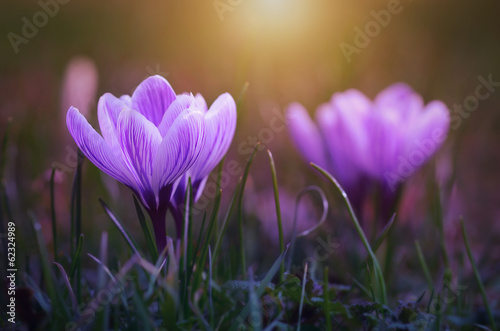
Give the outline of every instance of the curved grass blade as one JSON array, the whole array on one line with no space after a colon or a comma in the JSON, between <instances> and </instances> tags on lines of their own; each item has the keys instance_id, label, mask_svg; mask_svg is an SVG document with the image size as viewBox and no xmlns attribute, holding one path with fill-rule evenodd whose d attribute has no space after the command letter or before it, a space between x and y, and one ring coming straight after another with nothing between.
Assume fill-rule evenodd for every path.
<instances>
[{"instance_id":1,"label":"curved grass blade","mask_svg":"<svg viewBox=\"0 0 500 331\"><path fill-rule=\"evenodd\" d=\"M471 251L465 226L463 218L460 218L461 228L468 257L469 257L470 262L473 269L474 275L478 284L483 301L486 308L487 312L490 322L493 331L497 331L497 328L495 322L490 305L487 298L484 286L479 273L478 269Z\"/></svg>"},{"instance_id":2,"label":"curved grass blade","mask_svg":"<svg viewBox=\"0 0 500 331\"><path fill-rule=\"evenodd\" d=\"M57 266L57 267L60 271L63 277L63 280L68 290L68 291L72 304L73 311L76 311L77 306L77 302L76 297L73 291L67 274L65 271L63 266L56 262L53 262L53 264Z\"/></svg>"},{"instance_id":3,"label":"curved grass blade","mask_svg":"<svg viewBox=\"0 0 500 331\"><path fill-rule=\"evenodd\" d=\"M136 210L141 226L151 257L153 261L157 261L159 252L158 252L155 241L154 241L151 229L148 224L145 216L142 210L142 208L137 199L135 195L133 195L134 204L136 209Z\"/></svg>"},{"instance_id":4,"label":"curved grass blade","mask_svg":"<svg viewBox=\"0 0 500 331\"><path fill-rule=\"evenodd\" d=\"M277 222L279 237L279 241L280 255L284 250L284 239L282 221L279 194L278 184L276 170L274 161L273 156L270 150L267 150L268 153L271 170L273 186L274 195L276 210ZM284 263L281 264L279 277L280 281L283 277L284 271Z\"/></svg>"},{"instance_id":5,"label":"curved grass blade","mask_svg":"<svg viewBox=\"0 0 500 331\"><path fill-rule=\"evenodd\" d=\"M163 267L166 262L165 258L170 245L166 245L156 262L155 266L155 270L152 274L151 272L152 277L150 279L148 288L144 296L145 298L149 298L153 293L154 289L154 285L157 279L160 274Z\"/></svg>"},{"instance_id":6,"label":"curved grass blade","mask_svg":"<svg viewBox=\"0 0 500 331\"><path fill-rule=\"evenodd\" d=\"M287 273L290 270L294 252L296 239L300 237L304 237L308 235L318 229L325 221L327 217L329 205L326 196L321 188L314 186L309 186L302 190L298 195L296 201L294 214L294 218L291 242L290 253L288 257L287 266ZM319 220L315 225L297 235L297 222L298 210L300 203L301 199L309 192L317 192L320 196L322 200L323 208L322 215Z\"/></svg>"},{"instance_id":7,"label":"curved grass blade","mask_svg":"<svg viewBox=\"0 0 500 331\"><path fill-rule=\"evenodd\" d=\"M373 251L363 231L355 214L349 199L345 191L334 177L325 170L319 166L313 163L310 164L330 181L337 189L341 194L346 205L348 209L352 221L361 240L372 260L374 271L375 281L378 285L379 291L378 299L382 304L386 304L387 298L384 277L379 263L376 256Z\"/></svg>"},{"instance_id":8,"label":"curved grass blade","mask_svg":"<svg viewBox=\"0 0 500 331\"><path fill-rule=\"evenodd\" d=\"M90 253L87 253L87 255L93 259L96 263L98 263L108 276L114 281L116 281L116 279L111 272L107 266L99 259Z\"/></svg>"},{"instance_id":9,"label":"curved grass blade","mask_svg":"<svg viewBox=\"0 0 500 331\"><path fill-rule=\"evenodd\" d=\"M99 202L100 202L104 210L108 216L110 218L121 233L134 253L135 254L139 256L141 256L138 249L137 250L137 246L128 232L119 219L116 215L101 198L99 198Z\"/></svg>"}]
</instances>

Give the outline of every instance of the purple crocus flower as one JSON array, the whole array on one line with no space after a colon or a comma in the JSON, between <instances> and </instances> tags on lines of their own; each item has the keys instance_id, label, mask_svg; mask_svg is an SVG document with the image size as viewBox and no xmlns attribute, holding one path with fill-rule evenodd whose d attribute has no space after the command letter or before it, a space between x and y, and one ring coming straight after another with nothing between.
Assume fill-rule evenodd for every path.
<instances>
[{"instance_id":1,"label":"purple crocus flower","mask_svg":"<svg viewBox=\"0 0 500 331\"><path fill-rule=\"evenodd\" d=\"M171 212L174 218L177 227L178 235L180 235L182 228L186 194L190 177L193 191L194 202L198 201L202 194L208 177L211 172L223 158L230 146L235 132L237 120L237 111L235 102L230 94L224 93L217 98L209 109L205 100L201 94L191 97L191 102L195 103L197 108L203 112L206 125L206 144L199 159L193 165L178 181L176 189L170 207Z\"/></svg>"},{"instance_id":2,"label":"purple crocus flower","mask_svg":"<svg viewBox=\"0 0 500 331\"><path fill-rule=\"evenodd\" d=\"M110 176L128 186L140 200L152 219L158 250L162 250L166 243L165 218L175 183L197 160L203 151L206 127L204 115L191 100L190 96L177 96L167 80L159 76L152 76L143 81L136 89L131 97L127 95L118 98L109 93L104 94L100 99L98 105L98 118L102 136L95 131L78 109L70 107L67 114L67 126L76 143L86 157L100 169Z\"/></svg>"},{"instance_id":3,"label":"purple crocus flower","mask_svg":"<svg viewBox=\"0 0 500 331\"><path fill-rule=\"evenodd\" d=\"M352 201L359 206L362 202L371 183L381 186L384 195L391 197L405 180L419 167L425 163L444 142L449 128L449 112L445 104L439 101L433 101L425 105L421 97L405 84L397 83L380 92L373 101L357 90L352 89L339 93L335 93L329 102L318 107L316 114L316 124L311 118L304 107L296 102L288 107L289 130L293 141L305 160L318 164L334 175L348 193Z\"/></svg>"}]
</instances>

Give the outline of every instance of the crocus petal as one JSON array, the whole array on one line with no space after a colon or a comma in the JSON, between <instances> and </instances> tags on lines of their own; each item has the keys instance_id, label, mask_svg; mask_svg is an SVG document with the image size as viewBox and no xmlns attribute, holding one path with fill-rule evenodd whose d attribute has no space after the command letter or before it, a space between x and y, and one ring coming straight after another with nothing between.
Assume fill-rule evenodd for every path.
<instances>
[{"instance_id":1,"label":"crocus petal","mask_svg":"<svg viewBox=\"0 0 500 331\"><path fill-rule=\"evenodd\" d=\"M393 116L387 112L378 112L372 111L366 120L366 130L370 138L369 147L364 151L365 157L365 161L362 165L369 174L378 179L383 178L384 173L388 171L394 171L394 167L397 166L397 158L402 152L402 143L404 142L405 128L401 128L401 123Z\"/></svg>"},{"instance_id":2,"label":"crocus petal","mask_svg":"<svg viewBox=\"0 0 500 331\"><path fill-rule=\"evenodd\" d=\"M177 118L182 112L191 107L195 102L194 96L187 94L183 94L178 96L176 100L172 102L172 103L164 114L162 119L159 125L158 124L158 129L162 137L166 137L165 136L172 125Z\"/></svg>"},{"instance_id":3,"label":"crocus petal","mask_svg":"<svg viewBox=\"0 0 500 331\"><path fill-rule=\"evenodd\" d=\"M209 175L212 170L216 167L226 153L230 146L235 132L237 119L236 103L230 94L225 93L217 98L205 115L206 131L206 141L205 146L198 161L193 166L188 172L193 178L193 180L198 181Z\"/></svg>"},{"instance_id":4,"label":"crocus petal","mask_svg":"<svg viewBox=\"0 0 500 331\"><path fill-rule=\"evenodd\" d=\"M128 108L125 102L121 98L117 98L110 93L106 93L99 99L98 106L98 117L100 129L103 136L105 140L110 147L114 149L119 149L119 145L116 130L119 115L121 111Z\"/></svg>"},{"instance_id":5,"label":"crocus petal","mask_svg":"<svg viewBox=\"0 0 500 331\"><path fill-rule=\"evenodd\" d=\"M405 153L409 154L417 150L423 153L426 159L435 153L444 141L448 132L450 123L450 116L449 111L446 105L440 101L433 101L426 105L426 106L419 116L409 127L407 135L408 138Z\"/></svg>"},{"instance_id":6,"label":"crocus petal","mask_svg":"<svg viewBox=\"0 0 500 331\"><path fill-rule=\"evenodd\" d=\"M132 100L131 96L127 95L123 95L120 97L120 101L121 100L129 107L133 106L132 105Z\"/></svg>"},{"instance_id":7,"label":"crocus petal","mask_svg":"<svg viewBox=\"0 0 500 331\"><path fill-rule=\"evenodd\" d=\"M342 93L337 93L333 95L330 103L334 111L337 115L337 124L335 129L330 129L330 135L334 137L328 141L336 140L337 147L343 150L343 154L347 157L351 164L346 164L345 160L340 160L341 166L344 164L350 169L351 174L353 165L357 167L358 162L363 162L363 152L368 148L369 138L365 123L366 118L372 110L372 102L362 93L354 89L350 89ZM317 123L323 123L319 119Z\"/></svg>"},{"instance_id":8,"label":"crocus petal","mask_svg":"<svg viewBox=\"0 0 500 331\"><path fill-rule=\"evenodd\" d=\"M287 111L288 128L292 139L299 151L307 162L313 162L320 165L325 164L324 145L322 138L318 129L305 108L300 103L293 103L288 106Z\"/></svg>"},{"instance_id":9,"label":"crocus petal","mask_svg":"<svg viewBox=\"0 0 500 331\"><path fill-rule=\"evenodd\" d=\"M158 126L162 119L165 112L171 104L176 98L176 94L166 79L158 75L155 75L147 78L137 87L132 96L132 108L138 111L142 114L155 125Z\"/></svg>"},{"instance_id":10,"label":"crocus petal","mask_svg":"<svg viewBox=\"0 0 500 331\"><path fill-rule=\"evenodd\" d=\"M85 156L100 169L107 174L117 180L127 185L133 189L136 187L131 174L128 170L122 159L116 158L114 153L110 147L100 135L95 131L82 114L79 113L78 109L70 106L66 118L68 129L77 145Z\"/></svg>"},{"instance_id":11,"label":"crocus petal","mask_svg":"<svg viewBox=\"0 0 500 331\"><path fill-rule=\"evenodd\" d=\"M199 93L198 92L195 96L195 98L198 108L203 112L207 112L208 108L207 104L203 96Z\"/></svg>"},{"instance_id":12,"label":"crocus petal","mask_svg":"<svg viewBox=\"0 0 500 331\"><path fill-rule=\"evenodd\" d=\"M374 101L376 111L385 112L392 112L394 116L406 119L420 112L424 105L422 97L416 93L414 91L411 87L403 83L396 83L379 92Z\"/></svg>"},{"instance_id":13,"label":"crocus petal","mask_svg":"<svg viewBox=\"0 0 500 331\"><path fill-rule=\"evenodd\" d=\"M142 194L151 208L151 203L156 203L156 199L151 196L155 192L152 187L151 180L153 173L153 166L161 141L161 137L157 128L154 124L147 120L143 115L136 111L127 109L122 111L119 116L117 129L119 133L119 139L126 163L136 176L140 185Z\"/></svg>"},{"instance_id":14,"label":"crocus petal","mask_svg":"<svg viewBox=\"0 0 500 331\"><path fill-rule=\"evenodd\" d=\"M205 134L205 123L203 114L198 111L185 110L174 122L159 146L158 153L154 164L153 183L157 190L161 190L162 188L172 184L190 168L199 156L201 151L204 146Z\"/></svg>"},{"instance_id":15,"label":"crocus petal","mask_svg":"<svg viewBox=\"0 0 500 331\"><path fill-rule=\"evenodd\" d=\"M359 178L359 170L356 161L359 156L356 141L362 137L351 137L352 133L345 129L346 124L342 122L342 117L339 116L339 111L330 103L319 105L316 115L316 121L320 130L324 142L326 159L323 166L336 177L345 188L349 186ZM364 135L364 131L359 134Z\"/></svg>"},{"instance_id":16,"label":"crocus petal","mask_svg":"<svg viewBox=\"0 0 500 331\"><path fill-rule=\"evenodd\" d=\"M357 90L353 89L350 89L343 92L336 93L332 96L331 100L331 104L336 108L340 110L345 110L353 114L349 114L356 119L366 114L371 108L372 102L364 94Z\"/></svg>"}]
</instances>

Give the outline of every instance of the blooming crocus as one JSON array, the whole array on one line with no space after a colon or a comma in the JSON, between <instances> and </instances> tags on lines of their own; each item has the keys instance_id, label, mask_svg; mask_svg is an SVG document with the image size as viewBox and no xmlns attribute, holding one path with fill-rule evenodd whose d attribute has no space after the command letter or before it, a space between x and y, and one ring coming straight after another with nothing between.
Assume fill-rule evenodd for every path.
<instances>
[{"instance_id":1,"label":"blooming crocus","mask_svg":"<svg viewBox=\"0 0 500 331\"><path fill-rule=\"evenodd\" d=\"M178 234L179 236L182 228L183 218L186 195L190 178L194 202L198 201L202 194L209 175L221 160L226 153L231 144L235 132L237 119L237 113L235 101L230 94L224 93L217 98L209 108L201 93L191 98L189 102L195 103L197 109L199 109L203 112L206 125L205 139L206 143L199 159L193 165L178 181L170 208L177 227Z\"/></svg>"},{"instance_id":2,"label":"blooming crocus","mask_svg":"<svg viewBox=\"0 0 500 331\"><path fill-rule=\"evenodd\" d=\"M129 187L140 200L152 219L158 250L161 251L166 246L165 219L175 182L194 164L202 152L205 141L205 122L204 115L190 100L189 96L177 96L167 80L159 76L153 76L146 79L137 87L132 96L125 95L118 98L107 92L100 99L98 105L98 119L102 136L95 131L78 109L70 107L67 114L67 126L76 143L84 155L102 171Z\"/></svg>"},{"instance_id":3,"label":"blooming crocus","mask_svg":"<svg viewBox=\"0 0 500 331\"><path fill-rule=\"evenodd\" d=\"M324 168L336 177L355 203L361 204L367 189L367 184L374 183L381 186L386 195L392 195L399 187L415 170L426 162L444 142L448 131L450 121L448 108L440 101L433 101L425 105L421 97L405 84L397 83L380 92L373 101L360 92L353 89L334 94L330 101L322 105L317 109L314 122L304 107L296 102L288 107L289 129L292 139L304 158L309 162L313 162Z\"/></svg>"}]
</instances>

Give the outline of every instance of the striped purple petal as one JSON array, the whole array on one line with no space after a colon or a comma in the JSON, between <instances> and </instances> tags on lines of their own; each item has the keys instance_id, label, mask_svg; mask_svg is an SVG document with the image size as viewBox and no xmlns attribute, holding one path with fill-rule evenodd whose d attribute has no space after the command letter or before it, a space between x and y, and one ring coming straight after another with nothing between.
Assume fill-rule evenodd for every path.
<instances>
[{"instance_id":1,"label":"striped purple petal","mask_svg":"<svg viewBox=\"0 0 500 331\"><path fill-rule=\"evenodd\" d=\"M119 135L119 142L124 155L125 162L136 179L144 198L145 202L150 207L156 207L155 191L151 181L153 173L153 167L162 139L156 126L145 118L142 114L135 110L125 109L120 114L118 119L117 128Z\"/></svg>"},{"instance_id":2,"label":"striped purple petal","mask_svg":"<svg viewBox=\"0 0 500 331\"><path fill-rule=\"evenodd\" d=\"M70 106L66 118L68 129L75 141L77 145L85 156L100 169L105 173L135 190L137 186L131 173L122 159L117 157L110 146L105 141L92 127L85 118L76 108Z\"/></svg>"},{"instance_id":3,"label":"striped purple petal","mask_svg":"<svg viewBox=\"0 0 500 331\"><path fill-rule=\"evenodd\" d=\"M164 114L173 101L176 99L176 94L166 79L160 76L156 75L147 78L137 87L132 96L131 103L131 107L142 114L157 127L160 123Z\"/></svg>"},{"instance_id":4,"label":"striped purple petal","mask_svg":"<svg viewBox=\"0 0 500 331\"><path fill-rule=\"evenodd\" d=\"M178 96L176 100L172 102L172 103L164 114L162 119L159 125L158 124L158 129L162 137L165 137L168 131L174 122L181 113L192 106L195 102L194 97L191 95L184 94L179 96Z\"/></svg>"},{"instance_id":5,"label":"striped purple petal","mask_svg":"<svg viewBox=\"0 0 500 331\"><path fill-rule=\"evenodd\" d=\"M204 146L205 138L205 124L203 115L200 111L185 110L174 122L159 146L158 153L154 165L153 178L152 183L158 190L172 183L185 173L194 163L198 158Z\"/></svg>"}]
</instances>

